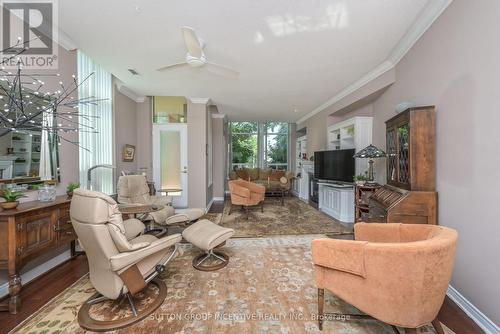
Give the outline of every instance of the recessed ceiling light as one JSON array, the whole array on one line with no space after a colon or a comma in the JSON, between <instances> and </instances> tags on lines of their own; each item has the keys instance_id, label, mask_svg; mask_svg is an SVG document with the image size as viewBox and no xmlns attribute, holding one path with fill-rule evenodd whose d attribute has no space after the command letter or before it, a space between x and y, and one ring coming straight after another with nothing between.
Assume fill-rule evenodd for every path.
<instances>
[{"instance_id":1,"label":"recessed ceiling light","mask_svg":"<svg viewBox=\"0 0 500 334\"><path fill-rule=\"evenodd\" d=\"M292 110L296 113L298 112L298 109L296 109Z\"/></svg>"}]
</instances>

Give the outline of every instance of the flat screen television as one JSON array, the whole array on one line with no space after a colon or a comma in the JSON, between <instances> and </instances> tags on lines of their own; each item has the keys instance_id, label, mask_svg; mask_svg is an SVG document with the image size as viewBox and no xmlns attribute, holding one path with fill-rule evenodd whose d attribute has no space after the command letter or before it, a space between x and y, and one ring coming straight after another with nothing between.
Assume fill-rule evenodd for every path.
<instances>
[{"instance_id":1,"label":"flat screen television","mask_svg":"<svg viewBox=\"0 0 500 334\"><path fill-rule=\"evenodd\" d=\"M320 151L314 153L314 175L316 179L327 180L352 183L355 172L355 161L353 157L355 153L355 149L346 149L342 150Z\"/></svg>"}]
</instances>

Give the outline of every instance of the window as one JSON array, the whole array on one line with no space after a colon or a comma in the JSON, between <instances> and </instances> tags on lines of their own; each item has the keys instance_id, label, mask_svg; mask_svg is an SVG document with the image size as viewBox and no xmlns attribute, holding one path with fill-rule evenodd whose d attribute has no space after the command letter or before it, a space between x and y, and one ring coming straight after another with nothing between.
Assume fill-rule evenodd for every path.
<instances>
[{"instance_id":1,"label":"window","mask_svg":"<svg viewBox=\"0 0 500 334\"><path fill-rule=\"evenodd\" d=\"M153 96L153 123L156 124L181 123L187 123L187 101L185 97L171 96Z\"/></svg>"},{"instance_id":2,"label":"window","mask_svg":"<svg viewBox=\"0 0 500 334\"><path fill-rule=\"evenodd\" d=\"M264 160L267 167L280 170L288 170L288 143L289 139L288 132L288 123L278 122L269 122L264 124L265 134L265 155Z\"/></svg>"},{"instance_id":3,"label":"window","mask_svg":"<svg viewBox=\"0 0 500 334\"><path fill-rule=\"evenodd\" d=\"M245 167L249 168L260 167L265 167L284 170L288 169L289 141L289 124L285 122L267 122L263 123L251 122L230 122L231 140L231 154L232 158L231 167L232 170Z\"/></svg>"},{"instance_id":4,"label":"window","mask_svg":"<svg viewBox=\"0 0 500 334\"><path fill-rule=\"evenodd\" d=\"M258 167L258 146L257 142L258 134L258 123L244 122L230 122L231 137L232 159L232 169L247 167L248 168Z\"/></svg>"},{"instance_id":5,"label":"window","mask_svg":"<svg viewBox=\"0 0 500 334\"><path fill-rule=\"evenodd\" d=\"M89 130L79 131L79 165L80 183L83 189L90 186L87 183L87 172L90 167L101 164L113 165L113 119L112 96L112 77L110 73L106 71L89 57L80 51L78 51L78 77L80 81L92 74L86 82L78 88L78 95L80 99L93 97L101 100L97 105L89 104L79 106L80 117L79 122L81 127ZM92 171L92 189L109 194L113 193L114 188L113 175L113 170L106 168L99 168ZM95 131L91 130L92 127Z\"/></svg>"}]
</instances>

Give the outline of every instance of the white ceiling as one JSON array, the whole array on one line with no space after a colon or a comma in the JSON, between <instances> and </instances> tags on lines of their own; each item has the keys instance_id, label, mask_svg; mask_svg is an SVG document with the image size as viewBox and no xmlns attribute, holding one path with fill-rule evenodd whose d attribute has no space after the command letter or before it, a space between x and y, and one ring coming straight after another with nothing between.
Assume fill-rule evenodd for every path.
<instances>
[{"instance_id":1,"label":"white ceiling","mask_svg":"<svg viewBox=\"0 0 500 334\"><path fill-rule=\"evenodd\" d=\"M316 108L383 62L413 23L429 0L222 0L198 1L178 0L170 1L136 0L59 0L59 26L79 48L92 57L137 93L145 95L208 97L218 105L219 112L226 113L232 120L280 120L295 121ZM202 68L180 68L164 72L156 72L157 68L184 60L186 51L181 35L180 26L191 26L206 43L205 52L209 61L233 68L240 72L239 78L227 78L215 75ZM129 68L137 69L141 76L134 76L127 72Z\"/></svg>"}]
</instances>

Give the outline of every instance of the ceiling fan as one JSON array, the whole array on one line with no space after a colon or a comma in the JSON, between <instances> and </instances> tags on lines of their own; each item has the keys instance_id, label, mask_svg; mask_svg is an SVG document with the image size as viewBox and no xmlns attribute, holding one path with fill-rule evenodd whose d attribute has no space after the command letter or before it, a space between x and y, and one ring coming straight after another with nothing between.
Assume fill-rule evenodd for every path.
<instances>
[{"instance_id":1,"label":"ceiling fan","mask_svg":"<svg viewBox=\"0 0 500 334\"><path fill-rule=\"evenodd\" d=\"M185 26L181 28L181 30L187 50L186 58L185 62L171 64L157 69L157 71L164 71L175 68L188 66L195 67L202 67L207 69L208 71L218 75L230 77L238 77L239 72L227 67L207 61L207 58L203 50L205 45L204 41L197 36L193 28Z\"/></svg>"}]
</instances>

